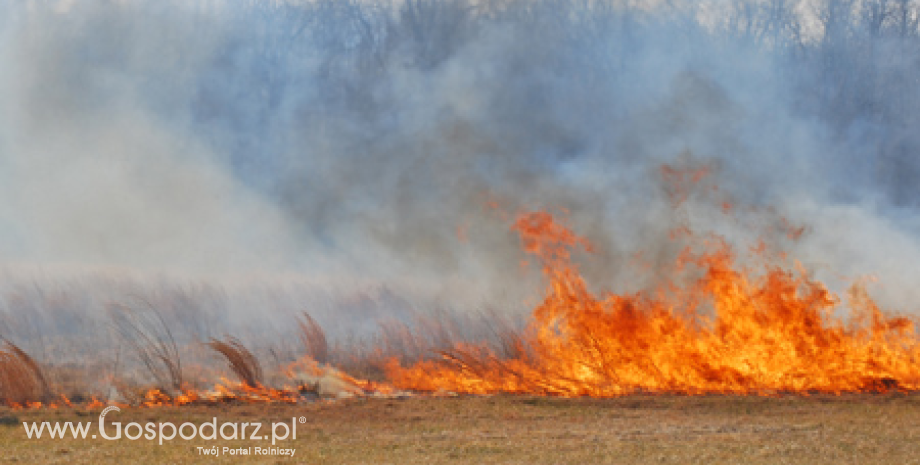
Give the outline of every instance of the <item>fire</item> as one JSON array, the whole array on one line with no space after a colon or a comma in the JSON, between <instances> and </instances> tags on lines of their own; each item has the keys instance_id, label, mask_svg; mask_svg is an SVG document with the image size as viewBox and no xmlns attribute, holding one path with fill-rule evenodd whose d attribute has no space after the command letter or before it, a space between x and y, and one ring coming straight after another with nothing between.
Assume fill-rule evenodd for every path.
<instances>
[{"instance_id":1,"label":"fire","mask_svg":"<svg viewBox=\"0 0 920 465\"><path fill-rule=\"evenodd\" d=\"M151 389L146 392L141 405L145 407L154 407L196 405L211 405L221 403L276 403L297 404L302 400L304 393L311 392L319 396L334 392L338 398L370 395L385 396L396 392L385 383L377 383L352 377L332 367L322 366L308 356L290 365L284 372L296 387L286 386L279 388L267 387L258 382L254 387L244 382L236 382L223 378L209 390L199 390L185 385L180 393L172 396L159 389Z\"/></svg>"},{"instance_id":2,"label":"fire","mask_svg":"<svg viewBox=\"0 0 920 465\"><path fill-rule=\"evenodd\" d=\"M245 383L235 382L222 378L220 383L215 384L212 390L198 390L188 387L183 388L181 393L172 396L157 389L149 389L144 396L144 401L140 404L146 407L155 407L212 404L229 402L252 403L297 403L301 393L296 389L290 388L274 389L260 385L250 386Z\"/></svg>"},{"instance_id":3,"label":"fire","mask_svg":"<svg viewBox=\"0 0 920 465\"><path fill-rule=\"evenodd\" d=\"M434 392L441 391L482 394L503 392L545 395L610 397L639 392L769 394L779 392L840 392L908 390L920 389L920 348L912 320L885 316L860 287L853 287L848 298L849 321L834 317L841 300L801 270L789 270L767 261L758 273L739 266L730 246L717 238L705 240L702 253L686 249L675 265L679 269L695 266L700 272L688 284L662 283L658 291L630 295L592 294L570 256L575 247L589 248L589 243L544 211L522 214L513 225L526 251L540 259L548 283L545 298L534 310L526 333L519 339L515 357L501 359L484 346L460 344L438 361L425 361L406 368L391 360L386 373L397 388ZM766 254L762 246L753 252Z\"/></svg>"},{"instance_id":4,"label":"fire","mask_svg":"<svg viewBox=\"0 0 920 465\"><path fill-rule=\"evenodd\" d=\"M405 396L410 393L395 390L391 385L383 382L374 382L353 377L333 367L321 365L307 356L288 366L285 372L291 385L276 388L265 386L260 383L252 386L242 381L233 381L223 377L209 389L199 389L186 384L177 392L170 393L158 388L151 388L141 393L141 399L127 403L110 401L103 402L93 395L89 401L73 402L64 395L60 395L60 401L44 402L40 401L4 402L13 410L36 409L65 407L92 410L101 409L108 405L116 405L123 408L134 406L152 408L226 404L295 404L320 398L337 399L368 396L381 397Z\"/></svg>"},{"instance_id":5,"label":"fire","mask_svg":"<svg viewBox=\"0 0 920 465\"><path fill-rule=\"evenodd\" d=\"M23 403L13 402L9 402L8 405L12 410L35 409L47 408L50 409L57 409L63 407L72 407L74 406L66 396L60 395L60 400L47 402L37 401L26 401Z\"/></svg>"},{"instance_id":6,"label":"fire","mask_svg":"<svg viewBox=\"0 0 920 465\"><path fill-rule=\"evenodd\" d=\"M208 390L185 385L173 392L150 388L140 396L128 396L131 405L147 407L249 403L295 404L320 398L399 397L412 391L439 394L466 393L476 394L515 393L538 395L611 397L643 392L691 394L719 393L740 394L879 392L920 390L920 343L912 319L885 315L860 285L854 285L843 299L834 294L799 265L789 266L785 254L772 251L763 240L749 249L753 260L741 261L727 241L715 235L697 235L686 223L675 226L670 237L688 243L656 288L631 294L593 293L572 258L575 250L593 251L590 243L548 212L538 211L519 215L512 225L525 252L538 259L547 284L543 301L537 305L523 334L503 333L503 356L496 355L486 344L458 343L440 359L403 366L393 358L385 367L387 383L359 379L307 356L283 369L287 385L279 388L264 386L258 361L237 339L208 343L225 357L239 381L222 378ZM34 393L49 392L40 367L18 347L8 343L2 354L9 386L22 386L18 403L6 398L3 402L14 409L72 407L101 408L106 404L93 397L90 403ZM671 189L666 192L675 207L689 199L689 191L708 171L668 169L662 172ZM310 349L325 362L325 335L308 314L310 339L323 342ZM783 237L795 240L805 232L783 220L776 226ZM735 208L730 202L720 202L722 212L729 215Z\"/></svg>"}]
</instances>

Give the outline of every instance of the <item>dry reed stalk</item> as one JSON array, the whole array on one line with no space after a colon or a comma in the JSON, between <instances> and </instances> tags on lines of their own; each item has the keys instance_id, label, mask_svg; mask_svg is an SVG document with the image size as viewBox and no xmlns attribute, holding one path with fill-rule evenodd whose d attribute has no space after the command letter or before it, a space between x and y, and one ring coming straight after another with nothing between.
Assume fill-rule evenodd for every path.
<instances>
[{"instance_id":1,"label":"dry reed stalk","mask_svg":"<svg viewBox=\"0 0 920 465\"><path fill-rule=\"evenodd\" d=\"M160 312L149 302L143 300L145 312L126 305L115 303L108 307L110 316L117 330L126 344L132 349L156 381L162 387L169 387L177 391L181 389L183 380L178 346L168 325Z\"/></svg>"},{"instance_id":2,"label":"dry reed stalk","mask_svg":"<svg viewBox=\"0 0 920 465\"><path fill-rule=\"evenodd\" d=\"M47 401L51 392L48 383L40 366L26 353L14 344L5 340L5 347L0 350L0 399L8 404L15 403L22 404L26 402Z\"/></svg>"},{"instance_id":3,"label":"dry reed stalk","mask_svg":"<svg viewBox=\"0 0 920 465\"><path fill-rule=\"evenodd\" d=\"M226 341L221 341L213 338L206 344L211 348L225 357L233 373L241 379L241 381L251 387L257 387L262 385L263 376L261 367L254 355L238 340L232 337L228 337Z\"/></svg>"},{"instance_id":4,"label":"dry reed stalk","mask_svg":"<svg viewBox=\"0 0 920 465\"><path fill-rule=\"evenodd\" d=\"M324 329L306 312L302 312L303 319L298 319L298 325L301 331L300 337L308 356L317 362L323 364L328 363L329 359L329 346Z\"/></svg>"}]
</instances>

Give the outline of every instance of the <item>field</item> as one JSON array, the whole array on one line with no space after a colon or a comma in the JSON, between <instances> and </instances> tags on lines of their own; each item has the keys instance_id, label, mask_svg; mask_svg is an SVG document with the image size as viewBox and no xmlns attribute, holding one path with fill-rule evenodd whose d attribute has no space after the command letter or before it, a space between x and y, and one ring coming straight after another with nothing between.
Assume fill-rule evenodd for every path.
<instances>
[{"instance_id":1,"label":"field","mask_svg":"<svg viewBox=\"0 0 920 465\"><path fill-rule=\"evenodd\" d=\"M920 131L920 0L0 0L0 463L765 463L920 463Z\"/></svg>"},{"instance_id":2,"label":"field","mask_svg":"<svg viewBox=\"0 0 920 465\"><path fill-rule=\"evenodd\" d=\"M612 399L570 399L508 396L414 397L403 399L357 399L292 406L234 406L146 409L137 408L109 414L105 421L199 423L216 418L218 422L263 422L263 432L272 423L303 416L307 422L298 425L296 440L279 440L276 447L296 449L294 457L220 456L216 458L200 455L197 446L248 447L269 445L258 441L171 440L160 447L155 440L27 439L21 421L91 421L94 433L99 411L57 410L2 411L4 425L0 427L0 445L3 461L11 463L250 463L682 463L899 463L920 463L920 394L762 397L726 396L635 396Z\"/></svg>"}]
</instances>

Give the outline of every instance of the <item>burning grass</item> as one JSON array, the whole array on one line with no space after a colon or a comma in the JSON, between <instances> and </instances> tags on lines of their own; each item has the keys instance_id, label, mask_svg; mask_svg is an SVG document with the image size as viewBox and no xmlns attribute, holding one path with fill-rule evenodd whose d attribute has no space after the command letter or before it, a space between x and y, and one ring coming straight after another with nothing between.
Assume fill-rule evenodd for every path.
<instances>
[{"instance_id":1,"label":"burning grass","mask_svg":"<svg viewBox=\"0 0 920 465\"><path fill-rule=\"evenodd\" d=\"M408 365L390 361L386 375L397 388L430 392L444 391L481 394L508 393L572 397L613 397L645 392L693 394L722 393L772 395L782 392L818 393L910 391L920 389L920 344L913 319L885 315L860 285L853 285L844 304L797 262L790 263L784 252L770 249L762 240L742 263L726 239L714 233L693 231L688 221L678 221L669 237L683 248L670 267L660 271L654 287L633 294L593 293L571 256L577 248L591 252L591 244L547 211L521 213L511 227L520 237L523 249L539 261L547 285L543 300L533 311L525 332L501 336L500 354L487 344L460 343L441 352L441 358ZM677 218L687 218L682 206L710 171L707 167L678 168L662 166L662 177ZM804 232L780 218L778 231L795 242ZM732 215L730 203L722 201L722 214Z\"/></svg>"},{"instance_id":2,"label":"burning grass","mask_svg":"<svg viewBox=\"0 0 920 465\"><path fill-rule=\"evenodd\" d=\"M410 392L487 394L506 393L572 397L614 397L640 393L710 394L715 393L774 395L781 393L908 392L920 389L920 348L911 319L885 316L861 287L854 287L848 296L849 322L833 317L840 300L802 271L789 271L764 257L762 274L738 266L726 242L708 237L700 249L686 248L675 267L694 268L696 278L683 288L676 282L664 282L655 294L593 295L571 259L571 249L590 245L545 211L521 215L514 224L525 249L539 258L548 282L547 293L524 332L496 323L494 345L458 341L445 321L422 321L423 332L400 323L385 324L377 351L363 361L385 370L386 380L371 381L355 378L323 361L331 359L324 329L306 312L297 320L304 352L298 360L283 367L270 384L257 357L238 338L211 339L203 345L221 356L239 382L222 377L210 389L183 381L179 348L165 319L152 304L142 311L120 306L111 307L115 327L157 384L149 388L119 386L122 401L109 398L108 402L153 407L239 403L304 403L321 397L402 396ZM37 362L9 341L0 353L0 399L12 407L47 405L50 399L70 400L57 394ZM95 396L83 396L91 406L102 405Z\"/></svg>"},{"instance_id":3,"label":"burning grass","mask_svg":"<svg viewBox=\"0 0 920 465\"><path fill-rule=\"evenodd\" d=\"M109 316L120 340L146 370L152 385L132 385L112 374L118 395L85 393L83 403L112 402L153 407L232 403L301 403L324 397L402 396L409 392L485 394L506 393L570 397L612 397L649 393L765 395L870 392L908 392L920 390L920 344L913 319L884 314L861 286L854 286L843 300L832 293L802 267L761 243L742 261L721 235L694 232L687 223L678 223L670 236L684 247L669 270L657 276L655 287L634 294L592 293L573 258L574 250L592 251L589 242L545 210L519 214L510 228L520 236L523 249L539 261L547 286L542 303L535 307L524 330L497 317L489 320L492 343L472 342L452 320L434 314L411 325L397 320L381 322L375 346L360 353L331 345L324 329L308 312L295 313L291 327L299 329L300 349L296 356L271 351L275 369L266 373L260 360L238 337L208 338L181 348L158 299L137 298L132 305L109 304ZM0 353L0 401L10 406L37 405L61 398L59 390L45 374L58 368L42 366L9 341ZM662 168L674 209L679 209L708 170ZM238 382L205 366L196 377L187 374L188 347L208 350L219 355ZM780 220L782 234L795 241L804 231ZM363 380L342 370L372 375Z\"/></svg>"},{"instance_id":4,"label":"burning grass","mask_svg":"<svg viewBox=\"0 0 920 465\"><path fill-rule=\"evenodd\" d=\"M136 352L154 385L118 389L120 398L86 395L76 403L60 395L55 366L44 366L9 341L0 350L0 444L7 460L38 462L72 461L100 463L134 461L181 462L199 459L195 443L177 440L161 447L150 441L130 441L25 439L22 421L93 421L104 406L136 407L120 414L130 421L204 422L216 418L264 423L301 416L297 437L283 447L296 449L299 462L492 463L841 463L908 463L920 454L916 419L920 411L920 355L913 320L885 315L859 286L848 294L849 321L833 316L841 301L802 270L790 271L762 254L762 272L738 265L726 243L708 237L701 248L684 250L677 266L693 270L689 288L666 281L658 293L629 295L592 294L571 258L571 249L589 244L545 211L521 215L514 224L525 249L539 257L548 282L546 296L523 331L500 319L492 321L493 344L466 342L447 319L425 319L414 327L394 322L383 325L376 349L367 352L362 362L386 371L386 378L372 381L351 376L334 365L349 360L334 349L321 325L305 312L293 320L300 332L300 358L272 372L241 339L227 336L190 346L220 357L236 381L220 375L210 386L183 373L169 374L189 348L175 344L168 322L151 309L143 320L123 308L115 322L121 337L136 336L127 346ZM220 439L208 446L249 447L246 441Z\"/></svg>"},{"instance_id":5,"label":"burning grass","mask_svg":"<svg viewBox=\"0 0 920 465\"><path fill-rule=\"evenodd\" d=\"M545 300L534 311L524 340L514 342L518 355L502 360L486 346L461 344L443 354L443 361L424 361L407 368L391 362L387 376L401 389L489 394L498 392L564 396L614 397L640 392L768 394L779 392L824 393L901 390L920 389L920 346L911 319L885 316L860 287L850 291L848 325L832 316L839 299L803 272L792 272L766 260L763 274L737 267L731 248L719 238L707 238L700 251L687 247L674 266L679 269L694 267L700 276L686 284L664 281L654 293L630 295L593 295L569 255L572 248L589 244L544 211L522 215L514 225L526 250L540 258L548 283ZM708 316L702 310L708 304L713 308Z\"/></svg>"}]
</instances>

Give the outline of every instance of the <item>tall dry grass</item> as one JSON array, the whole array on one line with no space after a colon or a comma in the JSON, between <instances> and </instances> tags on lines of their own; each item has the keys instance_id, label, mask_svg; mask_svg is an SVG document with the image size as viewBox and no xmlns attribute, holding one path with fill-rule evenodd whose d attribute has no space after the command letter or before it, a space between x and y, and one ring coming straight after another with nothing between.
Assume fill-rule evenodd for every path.
<instances>
[{"instance_id":1,"label":"tall dry grass","mask_svg":"<svg viewBox=\"0 0 920 465\"><path fill-rule=\"evenodd\" d=\"M261 366L255 356L238 340L232 337L228 337L226 341L212 339L206 344L217 352L224 356L232 372L243 382L252 388L263 385L263 372Z\"/></svg>"},{"instance_id":2,"label":"tall dry grass","mask_svg":"<svg viewBox=\"0 0 920 465\"><path fill-rule=\"evenodd\" d=\"M141 300L139 307L116 303L109 304L109 314L116 329L125 344L130 347L151 375L161 387L169 387L177 391L181 388L183 381L180 352L175 338L169 326L160 311L149 302Z\"/></svg>"},{"instance_id":3,"label":"tall dry grass","mask_svg":"<svg viewBox=\"0 0 920 465\"><path fill-rule=\"evenodd\" d=\"M0 400L8 404L15 403L22 404L26 402L47 401L51 394L50 388L42 369L38 363L16 345L8 341L4 341L4 347L0 351Z\"/></svg>"},{"instance_id":4,"label":"tall dry grass","mask_svg":"<svg viewBox=\"0 0 920 465\"><path fill-rule=\"evenodd\" d=\"M55 401L58 393L78 403L92 398L136 404L150 388L176 392L188 387L204 389L229 372L246 384L279 387L289 382L289 367L305 356L362 379L385 381L384 365L392 357L407 365L422 359L446 357L459 341L489 341L499 358L516 358L525 349L514 329L489 315L463 312L437 306L417 304L387 290L337 294L269 288L235 288L228 296L220 286L195 286L183 283L130 281L103 277L66 281L8 282L0 291L0 402ZM16 346L3 345L3 335L16 334ZM265 312L249 312L254 305L264 306ZM215 353L220 353L221 361L215 364Z\"/></svg>"},{"instance_id":5,"label":"tall dry grass","mask_svg":"<svg viewBox=\"0 0 920 465\"><path fill-rule=\"evenodd\" d=\"M325 364L329 362L329 346L324 329L312 317L310 314L304 311L302 314L302 318L298 318L298 326L300 330L300 338L304 346L307 355L318 363Z\"/></svg>"}]
</instances>

